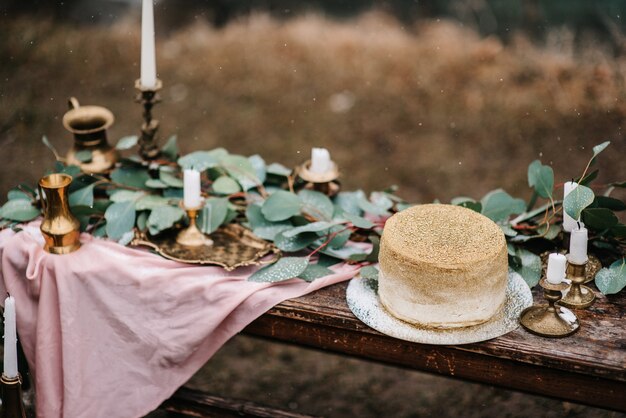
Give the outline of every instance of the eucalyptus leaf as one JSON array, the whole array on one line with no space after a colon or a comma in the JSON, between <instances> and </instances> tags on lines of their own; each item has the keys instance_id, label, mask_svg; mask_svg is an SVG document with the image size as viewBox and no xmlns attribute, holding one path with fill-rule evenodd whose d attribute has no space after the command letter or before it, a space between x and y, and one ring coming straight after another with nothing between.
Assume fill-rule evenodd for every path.
<instances>
[{"instance_id":1,"label":"eucalyptus leaf","mask_svg":"<svg viewBox=\"0 0 626 418\"><path fill-rule=\"evenodd\" d=\"M340 249L346 245L352 235L352 231L348 229L345 229L343 225L339 225L332 228L329 232L337 234L331 240L328 245L334 249Z\"/></svg>"},{"instance_id":2,"label":"eucalyptus leaf","mask_svg":"<svg viewBox=\"0 0 626 418\"><path fill-rule=\"evenodd\" d=\"M373 245L370 253L364 254L365 253L351 255L349 258L350 260L358 262L365 262L363 261L372 262L378 262L378 257L380 246L380 238L376 235L370 235L369 238Z\"/></svg>"},{"instance_id":3,"label":"eucalyptus leaf","mask_svg":"<svg viewBox=\"0 0 626 418\"><path fill-rule=\"evenodd\" d=\"M248 281L255 282L267 282L271 283L284 281L290 279L295 278L301 275L309 265L309 259L306 257L283 257L275 263L261 269L252 274L248 279Z\"/></svg>"},{"instance_id":4,"label":"eucalyptus leaf","mask_svg":"<svg viewBox=\"0 0 626 418\"><path fill-rule=\"evenodd\" d=\"M134 203L130 201L126 201L122 202L118 202L114 203L108 207L105 213L106 225L106 230L107 236L114 240L119 240L124 234L133 229L135 222L136 213Z\"/></svg>"},{"instance_id":5,"label":"eucalyptus leaf","mask_svg":"<svg viewBox=\"0 0 626 418\"><path fill-rule=\"evenodd\" d=\"M171 228L174 224L182 219L185 214L184 210L179 207L165 205L167 206L159 206L152 209L147 221L147 226L151 235L155 235L166 229Z\"/></svg>"},{"instance_id":6,"label":"eucalyptus leaf","mask_svg":"<svg viewBox=\"0 0 626 418\"><path fill-rule=\"evenodd\" d=\"M162 169L159 172L159 179L165 184L170 187L179 188L183 188L184 184L183 180L173 174L172 173Z\"/></svg>"},{"instance_id":7,"label":"eucalyptus leaf","mask_svg":"<svg viewBox=\"0 0 626 418\"><path fill-rule=\"evenodd\" d=\"M177 140L177 136L172 134L168 139L162 148L161 153L171 161L175 161L179 153L178 149Z\"/></svg>"},{"instance_id":8,"label":"eucalyptus leaf","mask_svg":"<svg viewBox=\"0 0 626 418\"><path fill-rule=\"evenodd\" d=\"M539 160L535 160L528 166L528 182L529 186L534 188L538 195L544 198L551 198L553 193L554 183L554 173L552 168L546 165L542 165Z\"/></svg>"},{"instance_id":9,"label":"eucalyptus leaf","mask_svg":"<svg viewBox=\"0 0 626 418\"><path fill-rule=\"evenodd\" d=\"M133 191L127 190L120 189L116 190L111 194L110 199L112 202L135 201L139 200L143 196L145 196L145 193L140 191Z\"/></svg>"},{"instance_id":10,"label":"eucalyptus leaf","mask_svg":"<svg viewBox=\"0 0 626 418\"><path fill-rule=\"evenodd\" d=\"M360 269L360 275L362 278L374 280L378 280L379 278L379 271L376 267L369 265L371 266L366 266Z\"/></svg>"},{"instance_id":11,"label":"eucalyptus leaf","mask_svg":"<svg viewBox=\"0 0 626 418\"><path fill-rule=\"evenodd\" d=\"M264 203L261 211L265 219L273 222L286 220L295 215L299 214L303 204L301 198L294 194L286 191L280 190L271 195Z\"/></svg>"},{"instance_id":12,"label":"eucalyptus leaf","mask_svg":"<svg viewBox=\"0 0 626 418\"><path fill-rule=\"evenodd\" d=\"M342 209L344 213L348 213L359 216L363 213L363 211L358 203L362 200L366 200L365 193L361 190L350 192L341 192L337 194L334 199L334 203Z\"/></svg>"},{"instance_id":13,"label":"eucalyptus leaf","mask_svg":"<svg viewBox=\"0 0 626 418\"><path fill-rule=\"evenodd\" d=\"M595 230L602 230L610 228L618 224L619 222L618 218L611 210L604 208L587 208L582 211L582 220L586 226Z\"/></svg>"},{"instance_id":14,"label":"eucalyptus leaf","mask_svg":"<svg viewBox=\"0 0 626 418\"><path fill-rule=\"evenodd\" d=\"M115 147L118 150L126 150L131 148L138 144L139 137L136 135L129 135L131 136L126 136L121 138L117 143Z\"/></svg>"},{"instance_id":15,"label":"eucalyptus leaf","mask_svg":"<svg viewBox=\"0 0 626 418\"><path fill-rule=\"evenodd\" d=\"M7 196L8 200L26 200L30 202L32 197L28 195L28 194L21 190L17 189L13 189L8 192Z\"/></svg>"},{"instance_id":16,"label":"eucalyptus leaf","mask_svg":"<svg viewBox=\"0 0 626 418\"><path fill-rule=\"evenodd\" d=\"M198 218L198 225L201 231L206 234L210 234L216 230L225 222L228 212L228 198L210 198L206 200Z\"/></svg>"},{"instance_id":17,"label":"eucalyptus leaf","mask_svg":"<svg viewBox=\"0 0 626 418\"><path fill-rule=\"evenodd\" d=\"M87 163L91 161L92 161L92 151L90 150L78 150L74 155L75 158L82 163Z\"/></svg>"},{"instance_id":18,"label":"eucalyptus leaf","mask_svg":"<svg viewBox=\"0 0 626 418\"><path fill-rule=\"evenodd\" d=\"M605 196L595 196L594 203L590 206L609 209L613 211L621 211L626 210L626 203L625 203L618 199Z\"/></svg>"},{"instance_id":19,"label":"eucalyptus leaf","mask_svg":"<svg viewBox=\"0 0 626 418\"><path fill-rule=\"evenodd\" d=\"M141 231L143 232L147 230L147 222L149 214L150 213L146 211L142 211L137 215L136 224L137 228Z\"/></svg>"},{"instance_id":20,"label":"eucalyptus leaf","mask_svg":"<svg viewBox=\"0 0 626 418\"><path fill-rule=\"evenodd\" d=\"M510 216L522 213L525 211L526 206L525 202L521 199L511 197L508 193L501 189L497 189L490 192L481 199L482 209L482 214L486 216L495 222L503 222L508 220Z\"/></svg>"},{"instance_id":21,"label":"eucalyptus leaf","mask_svg":"<svg viewBox=\"0 0 626 418\"><path fill-rule=\"evenodd\" d=\"M123 234L121 238L118 241L118 243L124 246L128 245L133 239L134 237L134 231L131 230Z\"/></svg>"},{"instance_id":22,"label":"eucalyptus leaf","mask_svg":"<svg viewBox=\"0 0 626 418\"><path fill-rule=\"evenodd\" d=\"M280 250L287 252L294 252L299 251L304 249L316 241L320 237L315 233L311 232L307 232L296 235L297 236L287 237L283 234L289 230L275 234L274 243Z\"/></svg>"},{"instance_id":23,"label":"eucalyptus leaf","mask_svg":"<svg viewBox=\"0 0 626 418\"><path fill-rule=\"evenodd\" d=\"M603 268L596 274L595 283L598 288L604 295L615 294L621 291L626 285L626 258L623 258L616 261L608 268Z\"/></svg>"},{"instance_id":24,"label":"eucalyptus leaf","mask_svg":"<svg viewBox=\"0 0 626 418\"><path fill-rule=\"evenodd\" d=\"M610 145L610 141L606 141L593 147L593 154L592 159L594 158L604 150Z\"/></svg>"},{"instance_id":25,"label":"eucalyptus leaf","mask_svg":"<svg viewBox=\"0 0 626 418\"><path fill-rule=\"evenodd\" d=\"M532 288L537 285L540 279L542 270L542 266L540 257L533 253L525 249L519 247L515 247L515 256L519 261L519 265L510 265L510 268L521 276L530 288Z\"/></svg>"},{"instance_id":26,"label":"eucalyptus leaf","mask_svg":"<svg viewBox=\"0 0 626 418\"><path fill-rule=\"evenodd\" d=\"M56 149L53 145L49 140L46 135L43 135L42 138L42 142L47 148L51 150L56 159L58 160L60 156L59 155Z\"/></svg>"},{"instance_id":27,"label":"eucalyptus leaf","mask_svg":"<svg viewBox=\"0 0 626 418\"><path fill-rule=\"evenodd\" d=\"M150 179L150 175L146 169L137 167L121 167L116 169L111 172L111 180L117 183L134 188L145 189L146 187L146 182Z\"/></svg>"},{"instance_id":28,"label":"eucalyptus leaf","mask_svg":"<svg viewBox=\"0 0 626 418\"><path fill-rule=\"evenodd\" d=\"M227 171L229 175L237 181L245 191L255 187L261 184L260 180L257 178L256 171L249 159L239 155L227 155L220 159L221 166Z\"/></svg>"},{"instance_id":29,"label":"eucalyptus leaf","mask_svg":"<svg viewBox=\"0 0 626 418\"><path fill-rule=\"evenodd\" d=\"M250 225L250 227L255 235L263 239L273 241L278 233L292 229L293 225L289 221L273 222L266 220L261 211L261 206L254 204L250 204L246 210L246 216Z\"/></svg>"},{"instance_id":30,"label":"eucalyptus leaf","mask_svg":"<svg viewBox=\"0 0 626 418\"><path fill-rule=\"evenodd\" d=\"M151 210L161 206L169 205L169 199L156 195L143 195L138 199L136 201L135 205L135 209L139 211L147 210Z\"/></svg>"},{"instance_id":31,"label":"eucalyptus leaf","mask_svg":"<svg viewBox=\"0 0 626 418\"><path fill-rule=\"evenodd\" d=\"M235 180L230 177L226 176L221 176L215 180L212 186L215 193L223 195L228 195L236 193L240 191L240 186Z\"/></svg>"},{"instance_id":32,"label":"eucalyptus leaf","mask_svg":"<svg viewBox=\"0 0 626 418\"><path fill-rule=\"evenodd\" d=\"M309 264L303 272L297 276L307 282L311 282L317 279L325 277L334 273L333 271L322 265L318 264Z\"/></svg>"},{"instance_id":33,"label":"eucalyptus leaf","mask_svg":"<svg viewBox=\"0 0 626 418\"><path fill-rule=\"evenodd\" d=\"M334 206L331 200L324 194L317 191L304 189L299 192L298 195L303 203L302 212L320 221L329 221L332 219L334 211Z\"/></svg>"},{"instance_id":34,"label":"eucalyptus leaf","mask_svg":"<svg viewBox=\"0 0 626 418\"><path fill-rule=\"evenodd\" d=\"M80 205L89 207L93 206L94 200L94 191L95 183L69 194L69 202L70 206L75 206Z\"/></svg>"},{"instance_id":35,"label":"eucalyptus leaf","mask_svg":"<svg viewBox=\"0 0 626 418\"><path fill-rule=\"evenodd\" d=\"M563 202L563 208L566 213L574 219L580 219L581 213L583 210L593 203L594 199L594 192L589 188L582 185L578 185L566 196Z\"/></svg>"},{"instance_id":36,"label":"eucalyptus leaf","mask_svg":"<svg viewBox=\"0 0 626 418\"><path fill-rule=\"evenodd\" d=\"M266 167L267 168L266 173L270 174L283 177L287 177L291 174L292 170L279 163L273 163Z\"/></svg>"},{"instance_id":37,"label":"eucalyptus leaf","mask_svg":"<svg viewBox=\"0 0 626 418\"><path fill-rule=\"evenodd\" d=\"M13 221L24 222L32 220L40 215L39 209L33 206L29 200L16 199L7 201L0 209L0 218L8 219Z\"/></svg>"},{"instance_id":38,"label":"eucalyptus leaf","mask_svg":"<svg viewBox=\"0 0 626 418\"><path fill-rule=\"evenodd\" d=\"M153 179L151 178L146 181L145 186L150 188L153 189L163 189L168 188L168 185L162 181L158 179Z\"/></svg>"},{"instance_id":39,"label":"eucalyptus leaf","mask_svg":"<svg viewBox=\"0 0 626 418\"><path fill-rule=\"evenodd\" d=\"M257 178L260 184L263 184L266 180L266 164L263 158L260 155L256 154L249 157L248 156L248 160L253 168Z\"/></svg>"},{"instance_id":40,"label":"eucalyptus leaf","mask_svg":"<svg viewBox=\"0 0 626 418\"><path fill-rule=\"evenodd\" d=\"M291 238L296 236L302 233L309 232L316 232L316 233L329 231L328 230L335 225L331 222L320 221L318 222L314 222L298 227L285 231L282 235L286 238Z\"/></svg>"},{"instance_id":41,"label":"eucalyptus leaf","mask_svg":"<svg viewBox=\"0 0 626 418\"><path fill-rule=\"evenodd\" d=\"M383 207L376 205L369 201L365 197L358 200L359 208L363 211L372 215L385 216L389 215L389 211Z\"/></svg>"},{"instance_id":42,"label":"eucalyptus leaf","mask_svg":"<svg viewBox=\"0 0 626 418\"><path fill-rule=\"evenodd\" d=\"M472 210L478 213L482 213L482 206L481 202L471 201L468 200L460 203L457 205L471 210Z\"/></svg>"},{"instance_id":43,"label":"eucalyptus leaf","mask_svg":"<svg viewBox=\"0 0 626 418\"><path fill-rule=\"evenodd\" d=\"M368 220L362 217L348 213L344 213L343 216L355 227L363 229L369 229L374 228L375 224Z\"/></svg>"},{"instance_id":44,"label":"eucalyptus leaf","mask_svg":"<svg viewBox=\"0 0 626 418\"><path fill-rule=\"evenodd\" d=\"M209 151L196 151L182 157L178 159L177 163L184 169L194 169L200 171L204 171L209 168L216 166L218 164L218 160L214 153L212 153Z\"/></svg>"}]
</instances>

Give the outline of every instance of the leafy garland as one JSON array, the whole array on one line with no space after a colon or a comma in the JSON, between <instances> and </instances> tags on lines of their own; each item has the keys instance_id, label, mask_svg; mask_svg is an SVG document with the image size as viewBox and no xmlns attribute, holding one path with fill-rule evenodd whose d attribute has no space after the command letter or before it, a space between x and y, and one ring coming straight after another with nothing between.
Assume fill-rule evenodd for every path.
<instances>
[{"instance_id":1,"label":"leafy garland","mask_svg":"<svg viewBox=\"0 0 626 418\"><path fill-rule=\"evenodd\" d=\"M380 235L387 217L412 205L395 195L395 187L366 195L362 190L341 192L333 198L307 188L288 168L278 163L267 164L259 154L248 157L232 154L222 148L206 151L198 151L179 157L176 136L171 136L163 147L160 160L145 162L135 155L123 159L108 175L84 174L78 166L66 165L47 138L42 142L51 149L57 160L55 171L73 176L69 198L71 210L81 223L81 230L128 245L133 239L135 228L156 235L184 221L185 213L178 205L183 195L182 169L193 168L202 171L202 187L206 200L198 221L201 231L209 234L224 224L236 222L248 227L259 237L273 242L282 251L295 254L259 270L250 277L250 281L275 282L297 277L311 281L331 273L328 267L341 261L363 265L361 275L377 279L378 271L370 264L377 263ZM616 262L598 272L596 284L604 294L616 293L626 287L626 225L620 223L614 212L626 210L626 203L609 195L617 187L626 188L626 181L593 187L604 192L595 194L591 185L598 175L598 169L591 171L599 154L610 145L608 141L593 147L593 154L577 181L579 185L562 201L555 200L555 185L553 169L537 160L528 166L528 184L533 189L529 202L511 196L502 189L491 191L478 201L468 197L456 197L450 202L478 212L498 223L507 238L510 268L520 274L531 288L538 283L542 270L540 257L528 249L538 242L548 243L553 250L560 242L563 209L574 219L581 219L590 231L590 246ZM8 200L0 209L0 228L19 228L19 224L37 218L41 213L38 191L25 184L21 184L8 192ZM137 144L137 136L126 136L115 145L118 150L130 149ZM90 162L92 153L87 151L76 154L79 161ZM354 242L365 242L372 245L368 252ZM314 254L319 256L317 263L310 263ZM538 199L546 200L537 208Z\"/></svg>"}]
</instances>

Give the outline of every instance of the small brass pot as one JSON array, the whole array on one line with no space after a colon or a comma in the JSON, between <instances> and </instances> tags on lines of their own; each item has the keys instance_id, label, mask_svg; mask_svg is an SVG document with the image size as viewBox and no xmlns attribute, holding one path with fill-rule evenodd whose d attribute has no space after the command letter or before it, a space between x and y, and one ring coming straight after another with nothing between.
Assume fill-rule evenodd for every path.
<instances>
[{"instance_id":1,"label":"small brass pot","mask_svg":"<svg viewBox=\"0 0 626 418\"><path fill-rule=\"evenodd\" d=\"M111 169L117 161L119 157L118 152L107 143L106 129L112 125L115 119L111 111L101 106L80 106L78 100L73 97L69 99L69 106L70 110L63 115L63 124L66 129L74 135L74 144L67 155L67 163L80 166L82 171L88 173L103 173ZM87 150L91 151L91 160L87 162L82 162L76 158L76 153L83 150Z\"/></svg>"},{"instance_id":2,"label":"small brass pot","mask_svg":"<svg viewBox=\"0 0 626 418\"><path fill-rule=\"evenodd\" d=\"M40 196L44 213L44 218L41 224L40 229L45 241L44 250L50 253L57 254L67 254L80 248L80 223L70 211L69 202L69 186L72 181L72 177L66 174L55 173L44 177L39 182L39 186Z\"/></svg>"}]
</instances>

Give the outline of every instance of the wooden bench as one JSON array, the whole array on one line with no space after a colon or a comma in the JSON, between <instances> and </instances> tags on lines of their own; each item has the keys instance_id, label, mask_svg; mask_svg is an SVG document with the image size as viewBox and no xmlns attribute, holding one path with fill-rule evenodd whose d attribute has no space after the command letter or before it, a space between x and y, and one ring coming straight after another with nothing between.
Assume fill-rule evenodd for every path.
<instances>
[{"instance_id":1,"label":"wooden bench","mask_svg":"<svg viewBox=\"0 0 626 418\"><path fill-rule=\"evenodd\" d=\"M576 311L582 324L581 330L573 336L562 339L550 339L533 336L520 328L506 335L486 342L457 346L435 346L412 343L392 338L375 331L358 320L350 311L345 300L346 283L341 283L300 298L285 301L255 321L243 331L248 334L404 367L473 381L618 411L626 411L626 294L599 297L594 306L586 310ZM181 413L193 407L200 411L204 402L213 403L215 397L182 388L163 406L168 411ZM282 411L272 411L247 403L235 402L235 406L221 398L218 403L228 411L237 411L242 416L296 416L299 415L279 415ZM533 291L536 303L545 303L538 288ZM256 408L261 408L262 415L255 415Z\"/></svg>"}]
</instances>

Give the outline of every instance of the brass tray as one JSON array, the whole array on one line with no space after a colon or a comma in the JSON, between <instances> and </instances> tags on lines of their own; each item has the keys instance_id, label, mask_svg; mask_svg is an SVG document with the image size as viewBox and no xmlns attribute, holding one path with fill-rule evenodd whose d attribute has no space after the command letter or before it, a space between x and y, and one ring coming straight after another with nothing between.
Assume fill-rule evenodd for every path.
<instances>
[{"instance_id":1,"label":"brass tray","mask_svg":"<svg viewBox=\"0 0 626 418\"><path fill-rule=\"evenodd\" d=\"M213 241L213 245L209 246L190 247L181 245L176 242L176 237L179 231L175 230L165 232L156 236L152 236L138 231L130 245L149 247L165 258L184 263L204 265L219 265L229 272L239 267L254 265L266 265L277 261L280 256L280 250L271 243L256 236L248 229L238 224L228 224L209 235ZM271 253L275 256L265 261L261 259Z\"/></svg>"}]
</instances>

